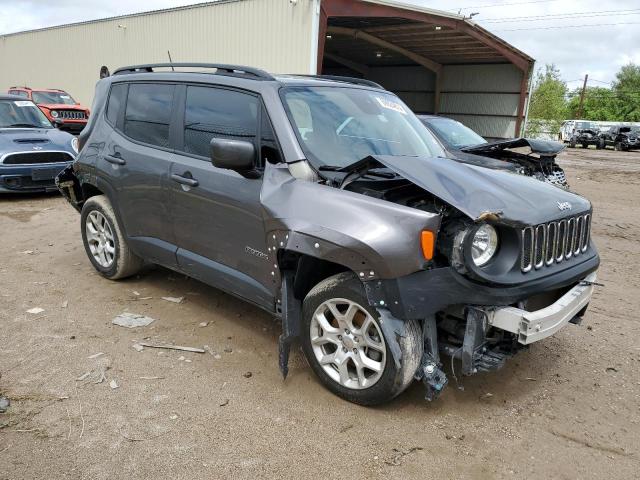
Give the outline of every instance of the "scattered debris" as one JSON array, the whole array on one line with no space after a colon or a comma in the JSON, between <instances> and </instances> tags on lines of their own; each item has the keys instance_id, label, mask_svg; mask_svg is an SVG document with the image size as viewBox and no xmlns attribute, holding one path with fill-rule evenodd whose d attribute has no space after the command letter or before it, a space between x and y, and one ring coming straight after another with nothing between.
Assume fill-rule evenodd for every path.
<instances>
[{"instance_id":1,"label":"scattered debris","mask_svg":"<svg viewBox=\"0 0 640 480\"><path fill-rule=\"evenodd\" d=\"M192 360L190 359L185 359L184 361L187 363L192 363Z\"/></svg>"},{"instance_id":2,"label":"scattered debris","mask_svg":"<svg viewBox=\"0 0 640 480\"><path fill-rule=\"evenodd\" d=\"M178 359L178 361L184 361L185 359L185 357L184 356L180 356Z\"/></svg>"},{"instance_id":3,"label":"scattered debris","mask_svg":"<svg viewBox=\"0 0 640 480\"><path fill-rule=\"evenodd\" d=\"M26 250L22 252L21 253L29 255L31 255L35 252L32 250Z\"/></svg>"},{"instance_id":4,"label":"scattered debris","mask_svg":"<svg viewBox=\"0 0 640 480\"><path fill-rule=\"evenodd\" d=\"M145 347L137 343L133 345L132 344L132 348L139 352L143 351Z\"/></svg>"},{"instance_id":5,"label":"scattered debris","mask_svg":"<svg viewBox=\"0 0 640 480\"><path fill-rule=\"evenodd\" d=\"M133 295L138 296L140 296L140 293L134 290L133 292L132 290Z\"/></svg>"},{"instance_id":6,"label":"scattered debris","mask_svg":"<svg viewBox=\"0 0 640 480\"><path fill-rule=\"evenodd\" d=\"M233 351L231 347L225 347L224 350L225 353L232 353L232 351Z\"/></svg>"},{"instance_id":7,"label":"scattered debris","mask_svg":"<svg viewBox=\"0 0 640 480\"><path fill-rule=\"evenodd\" d=\"M525 380L530 381L537 381L537 379L532 377L528 377L526 378L525 379Z\"/></svg>"},{"instance_id":8,"label":"scattered debris","mask_svg":"<svg viewBox=\"0 0 640 480\"><path fill-rule=\"evenodd\" d=\"M102 352L98 352L98 353L91 355L86 358L90 359L94 359L99 357L105 354Z\"/></svg>"},{"instance_id":9,"label":"scattered debris","mask_svg":"<svg viewBox=\"0 0 640 480\"><path fill-rule=\"evenodd\" d=\"M147 326L151 323L155 321L153 318L135 313L125 312L115 317L112 321L113 324L129 328L133 328Z\"/></svg>"},{"instance_id":10,"label":"scattered debris","mask_svg":"<svg viewBox=\"0 0 640 480\"><path fill-rule=\"evenodd\" d=\"M136 299L139 301L148 300L153 298L152 296L148 296L146 297L140 297Z\"/></svg>"},{"instance_id":11,"label":"scattered debris","mask_svg":"<svg viewBox=\"0 0 640 480\"><path fill-rule=\"evenodd\" d=\"M146 380L156 380L163 379L166 377L160 376L140 376L139 379Z\"/></svg>"},{"instance_id":12,"label":"scattered debris","mask_svg":"<svg viewBox=\"0 0 640 480\"><path fill-rule=\"evenodd\" d=\"M62 308L67 308L68 306L68 300L65 300L61 305Z\"/></svg>"},{"instance_id":13,"label":"scattered debris","mask_svg":"<svg viewBox=\"0 0 640 480\"><path fill-rule=\"evenodd\" d=\"M178 415L177 414L173 414L168 417L172 420L176 420L178 417Z\"/></svg>"},{"instance_id":14,"label":"scattered debris","mask_svg":"<svg viewBox=\"0 0 640 480\"><path fill-rule=\"evenodd\" d=\"M119 388L119 386L116 380L114 379L112 379L109 384L109 385L111 389L115 389Z\"/></svg>"},{"instance_id":15,"label":"scattered debris","mask_svg":"<svg viewBox=\"0 0 640 480\"><path fill-rule=\"evenodd\" d=\"M353 424L349 424L349 425L344 426L339 429L339 433L344 433L353 428L354 426Z\"/></svg>"},{"instance_id":16,"label":"scattered debris","mask_svg":"<svg viewBox=\"0 0 640 480\"><path fill-rule=\"evenodd\" d=\"M203 349L199 348L182 346L165 344L156 345L147 343L141 342L138 344L144 347L154 348L167 349L184 351L198 353L204 353L207 352Z\"/></svg>"},{"instance_id":17,"label":"scattered debris","mask_svg":"<svg viewBox=\"0 0 640 480\"><path fill-rule=\"evenodd\" d=\"M478 397L481 399L488 399L493 397L493 394L489 392L488 392Z\"/></svg>"},{"instance_id":18,"label":"scattered debris","mask_svg":"<svg viewBox=\"0 0 640 480\"><path fill-rule=\"evenodd\" d=\"M0 413L5 413L8 408L10 405L10 401L7 397L1 396L0 397Z\"/></svg>"},{"instance_id":19,"label":"scattered debris","mask_svg":"<svg viewBox=\"0 0 640 480\"><path fill-rule=\"evenodd\" d=\"M208 323L210 322L201 322L200 324L199 322L199 327L204 327L208 326Z\"/></svg>"},{"instance_id":20,"label":"scattered debris","mask_svg":"<svg viewBox=\"0 0 640 480\"><path fill-rule=\"evenodd\" d=\"M183 296L181 297L161 297L163 300L168 301L174 303L180 304L184 302L185 297Z\"/></svg>"},{"instance_id":21,"label":"scattered debris","mask_svg":"<svg viewBox=\"0 0 640 480\"><path fill-rule=\"evenodd\" d=\"M252 372L248 371L247 372L243 374L243 377L247 378L251 378L252 376Z\"/></svg>"},{"instance_id":22,"label":"scattered debris","mask_svg":"<svg viewBox=\"0 0 640 480\"><path fill-rule=\"evenodd\" d=\"M92 374L90 373L92 372L88 371L76 378L76 381L82 381L89 377Z\"/></svg>"},{"instance_id":23,"label":"scattered debris","mask_svg":"<svg viewBox=\"0 0 640 480\"><path fill-rule=\"evenodd\" d=\"M220 359L222 358L220 354L214 354L214 358L216 359Z\"/></svg>"},{"instance_id":24,"label":"scattered debris","mask_svg":"<svg viewBox=\"0 0 640 480\"><path fill-rule=\"evenodd\" d=\"M401 462L404 457L416 451L423 450L423 447L412 447L407 450L403 450L394 448L393 451L395 452L393 456L390 460L385 460L385 464L392 466L397 466L401 465Z\"/></svg>"},{"instance_id":25,"label":"scattered debris","mask_svg":"<svg viewBox=\"0 0 640 480\"><path fill-rule=\"evenodd\" d=\"M227 406L229 403L229 399L225 399L224 402L220 403L219 406L222 407Z\"/></svg>"},{"instance_id":26,"label":"scattered debris","mask_svg":"<svg viewBox=\"0 0 640 480\"><path fill-rule=\"evenodd\" d=\"M27 309L27 313L32 314L39 314L45 311L43 308L37 307L35 307L28 310Z\"/></svg>"},{"instance_id":27,"label":"scattered debris","mask_svg":"<svg viewBox=\"0 0 640 480\"><path fill-rule=\"evenodd\" d=\"M608 372L618 372L618 370L616 368L612 367L607 367L606 370Z\"/></svg>"}]
</instances>

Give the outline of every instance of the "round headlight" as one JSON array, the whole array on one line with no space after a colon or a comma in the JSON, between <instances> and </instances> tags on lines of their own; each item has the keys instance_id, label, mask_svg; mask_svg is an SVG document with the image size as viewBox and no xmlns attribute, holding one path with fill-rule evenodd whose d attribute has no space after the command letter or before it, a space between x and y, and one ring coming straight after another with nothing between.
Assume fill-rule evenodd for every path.
<instances>
[{"instance_id":1,"label":"round headlight","mask_svg":"<svg viewBox=\"0 0 640 480\"><path fill-rule=\"evenodd\" d=\"M491 259L497 250L498 242L498 236L495 228L490 225L486 224L477 229L472 240L471 249L472 259L476 266L483 266Z\"/></svg>"},{"instance_id":2,"label":"round headlight","mask_svg":"<svg viewBox=\"0 0 640 480\"><path fill-rule=\"evenodd\" d=\"M75 136L71 141L71 145L73 149L76 153L76 155L79 151L78 144L78 140Z\"/></svg>"},{"instance_id":3,"label":"round headlight","mask_svg":"<svg viewBox=\"0 0 640 480\"><path fill-rule=\"evenodd\" d=\"M57 118L59 114L58 113L58 112L54 110L53 109L50 113L53 118Z\"/></svg>"}]
</instances>

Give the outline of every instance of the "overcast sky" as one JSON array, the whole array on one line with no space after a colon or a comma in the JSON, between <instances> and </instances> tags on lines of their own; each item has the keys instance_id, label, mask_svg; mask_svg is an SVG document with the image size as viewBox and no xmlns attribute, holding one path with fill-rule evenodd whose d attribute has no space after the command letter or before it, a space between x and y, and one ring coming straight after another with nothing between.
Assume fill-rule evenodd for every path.
<instances>
[{"instance_id":1,"label":"overcast sky","mask_svg":"<svg viewBox=\"0 0 640 480\"><path fill-rule=\"evenodd\" d=\"M459 7L464 14L478 13L474 18L478 23L514 45L537 60L537 68L547 63L555 63L570 87L580 86L579 80L587 72L592 80L591 85L607 86L605 82L611 82L620 67L630 62L640 64L640 0L433 0L404 0L408 2L431 8L457 11ZM67 23L190 4L200 2L192 0L0 0L0 34L45 27ZM517 20L513 17L526 17ZM71 45L70 54L74 51Z\"/></svg>"}]
</instances>

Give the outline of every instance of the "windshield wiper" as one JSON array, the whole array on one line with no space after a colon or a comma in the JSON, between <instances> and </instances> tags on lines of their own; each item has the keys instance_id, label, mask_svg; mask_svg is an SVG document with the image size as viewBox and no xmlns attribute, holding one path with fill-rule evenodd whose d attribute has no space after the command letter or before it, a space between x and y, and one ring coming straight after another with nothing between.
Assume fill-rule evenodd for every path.
<instances>
[{"instance_id":1,"label":"windshield wiper","mask_svg":"<svg viewBox=\"0 0 640 480\"><path fill-rule=\"evenodd\" d=\"M37 125L26 123L18 123L9 125L8 126L4 128L18 128L22 127L33 128L42 128L42 127Z\"/></svg>"}]
</instances>

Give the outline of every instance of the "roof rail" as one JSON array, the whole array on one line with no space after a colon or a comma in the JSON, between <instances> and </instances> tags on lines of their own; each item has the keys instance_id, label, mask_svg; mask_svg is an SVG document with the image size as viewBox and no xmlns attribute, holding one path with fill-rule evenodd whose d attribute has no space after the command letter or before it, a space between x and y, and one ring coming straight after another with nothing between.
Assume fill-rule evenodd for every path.
<instances>
[{"instance_id":1,"label":"roof rail","mask_svg":"<svg viewBox=\"0 0 640 480\"><path fill-rule=\"evenodd\" d=\"M153 72L155 68L193 67L196 68L212 68L226 73L216 73L224 75L244 75L252 76L258 79L269 80L275 80L273 76L263 70L251 67L237 65L205 63L158 63L154 64L146 64L123 67L116 70L112 75L146 72Z\"/></svg>"},{"instance_id":2,"label":"roof rail","mask_svg":"<svg viewBox=\"0 0 640 480\"><path fill-rule=\"evenodd\" d=\"M295 75L302 77L317 78L330 80L342 82L366 86L377 88L385 90L384 87L377 83L366 79L354 77L345 76L329 75Z\"/></svg>"}]
</instances>

